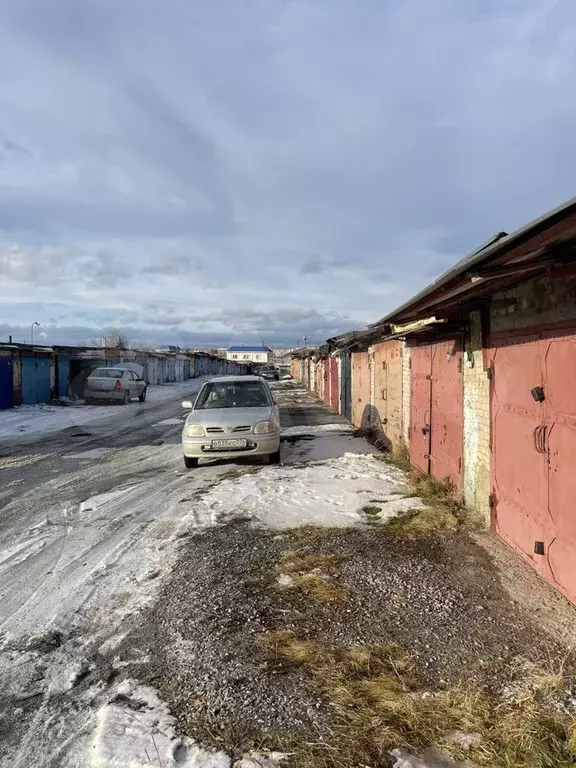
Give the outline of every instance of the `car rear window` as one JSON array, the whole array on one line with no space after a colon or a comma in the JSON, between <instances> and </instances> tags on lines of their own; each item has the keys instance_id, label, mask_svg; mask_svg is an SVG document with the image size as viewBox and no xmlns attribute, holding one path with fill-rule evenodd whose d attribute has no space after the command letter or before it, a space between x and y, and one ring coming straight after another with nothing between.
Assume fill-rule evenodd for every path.
<instances>
[{"instance_id":1,"label":"car rear window","mask_svg":"<svg viewBox=\"0 0 576 768\"><path fill-rule=\"evenodd\" d=\"M272 404L267 390L260 382L252 381L240 381L238 382L211 382L206 384L201 391L195 404L195 410L208 409L252 407L265 407Z\"/></svg>"},{"instance_id":2,"label":"car rear window","mask_svg":"<svg viewBox=\"0 0 576 768\"><path fill-rule=\"evenodd\" d=\"M111 368L98 368L93 371L90 375L90 377L99 378L121 378L123 374L124 370L115 370Z\"/></svg>"}]
</instances>

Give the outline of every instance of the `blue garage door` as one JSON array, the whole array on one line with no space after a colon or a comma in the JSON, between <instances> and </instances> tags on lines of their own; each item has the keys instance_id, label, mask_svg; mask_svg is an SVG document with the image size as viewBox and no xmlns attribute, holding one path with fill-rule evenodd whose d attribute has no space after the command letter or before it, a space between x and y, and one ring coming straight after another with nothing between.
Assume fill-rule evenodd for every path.
<instances>
[{"instance_id":1,"label":"blue garage door","mask_svg":"<svg viewBox=\"0 0 576 768\"><path fill-rule=\"evenodd\" d=\"M0 357L0 409L5 409L12 408L14 404L13 389L13 365L12 358Z\"/></svg>"},{"instance_id":2,"label":"blue garage door","mask_svg":"<svg viewBox=\"0 0 576 768\"><path fill-rule=\"evenodd\" d=\"M57 394L58 398L66 398L68 395L68 390L70 382L70 361L68 357L57 356Z\"/></svg>"},{"instance_id":3,"label":"blue garage door","mask_svg":"<svg viewBox=\"0 0 576 768\"><path fill-rule=\"evenodd\" d=\"M50 374L50 358L35 356L22 357L22 402L26 405L30 405L44 403L49 403L51 399Z\"/></svg>"}]
</instances>

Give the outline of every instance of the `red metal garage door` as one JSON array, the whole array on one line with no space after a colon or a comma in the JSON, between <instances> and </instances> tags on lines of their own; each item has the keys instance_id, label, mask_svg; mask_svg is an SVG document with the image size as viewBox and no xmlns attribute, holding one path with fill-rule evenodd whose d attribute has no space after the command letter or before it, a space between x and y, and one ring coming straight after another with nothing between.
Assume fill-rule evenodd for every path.
<instances>
[{"instance_id":1,"label":"red metal garage door","mask_svg":"<svg viewBox=\"0 0 576 768\"><path fill-rule=\"evenodd\" d=\"M411 404L410 457L413 466L440 479L448 479L460 490L462 486L463 425L462 345L460 340L446 340L411 348Z\"/></svg>"},{"instance_id":2,"label":"red metal garage door","mask_svg":"<svg viewBox=\"0 0 576 768\"><path fill-rule=\"evenodd\" d=\"M576 484L576 337L574 329L492 337L489 354L492 370L491 409L492 433L493 525L498 534L518 550L543 576L554 584L572 601L576 603L576 517L573 513ZM544 400L536 400L531 390L542 387Z\"/></svg>"},{"instance_id":3,"label":"red metal garage door","mask_svg":"<svg viewBox=\"0 0 576 768\"><path fill-rule=\"evenodd\" d=\"M428 345L411 348L411 390L410 405L411 409L410 426L410 459L412 466L427 474L430 470L430 420L431 398L431 347Z\"/></svg>"},{"instance_id":4,"label":"red metal garage door","mask_svg":"<svg viewBox=\"0 0 576 768\"><path fill-rule=\"evenodd\" d=\"M432 344L432 397L431 420L431 461L430 474L441 479L447 478L460 490L462 485L463 436L463 393L462 370L462 346L460 340L450 340Z\"/></svg>"},{"instance_id":5,"label":"red metal garage door","mask_svg":"<svg viewBox=\"0 0 576 768\"><path fill-rule=\"evenodd\" d=\"M338 364L338 358L329 357L330 363L330 406L334 411L338 412L339 408L339 387Z\"/></svg>"},{"instance_id":6,"label":"red metal garage door","mask_svg":"<svg viewBox=\"0 0 576 768\"><path fill-rule=\"evenodd\" d=\"M329 405L330 401L330 358L326 358L323 362L324 367L323 371L324 379L323 400L325 404Z\"/></svg>"}]
</instances>

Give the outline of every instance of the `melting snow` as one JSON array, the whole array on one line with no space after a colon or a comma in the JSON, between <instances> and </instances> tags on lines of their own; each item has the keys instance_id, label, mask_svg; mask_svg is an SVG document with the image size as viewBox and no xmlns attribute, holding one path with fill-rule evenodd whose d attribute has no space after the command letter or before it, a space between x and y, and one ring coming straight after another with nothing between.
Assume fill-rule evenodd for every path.
<instances>
[{"instance_id":1,"label":"melting snow","mask_svg":"<svg viewBox=\"0 0 576 768\"><path fill-rule=\"evenodd\" d=\"M294 426L286 428L281 431L282 436L309 435L316 435L328 432L353 433L354 429L352 426L346 423L331 423L325 424L303 426Z\"/></svg>"},{"instance_id":2,"label":"melting snow","mask_svg":"<svg viewBox=\"0 0 576 768\"><path fill-rule=\"evenodd\" d=\"M115 405L102 405L88 406L78 402L71 402L68 406L48 405L38 405L22 406L6 410L0 411L0 437L23 436L62 430L71 427L85 425L95 421L113 417L117 419L130 414L135 408L148 410L153 405L197 393L207 377L201 377L176 383L149 387L147 391L147 402L143 404L135 402L126 407Z\"/></svg>"},{"instance_id":3,"label":"melting snow","mask_svg":"<svg viewBox=\"0 0 576 768\"><path fill-rule=\"evenodd\" d=\"M340 457L317 463L311 462L298 467L290 466L267 467L255 474L246 474L235 480L226 480L213 487L203 496L201 504L215 523L224 522L235 517L247 517L273 528L293 527L308 524L324 526L349 526L365 521L363 507L377 501L381 509L380 520L386 520L402 511L421 506L421 500L414 498L403 498L405 479L402 472L367 455L347 453Z\"/></svg>"}]
</instances>

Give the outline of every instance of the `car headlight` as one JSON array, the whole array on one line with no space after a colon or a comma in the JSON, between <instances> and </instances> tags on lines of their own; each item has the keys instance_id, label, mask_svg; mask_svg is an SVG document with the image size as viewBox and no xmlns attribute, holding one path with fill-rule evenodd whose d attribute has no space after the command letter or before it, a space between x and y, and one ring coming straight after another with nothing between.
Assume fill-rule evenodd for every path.
<instances>
[{"instance_id":1,"label":"car headlight","mask_svg":"<svg viewBox=\"0 0 576 768\"><path fill-rule=\"evenodd\" d=\"M185 426L185 435L189 437L204 436L205 432L203 426L199 424L192 423Z\"/></svg>"},{"instance_id":2,"label":"car headlight","mask_svg":"<svg viewBox=\"0 0 576 768\"><path fill-rule=\"evenodd\" d=\"M264 421L257 423L254 429L254 434L265 434L270 433L275 431L275 426L274 422L270 421Z\"/></svg>"}]
</instances>

